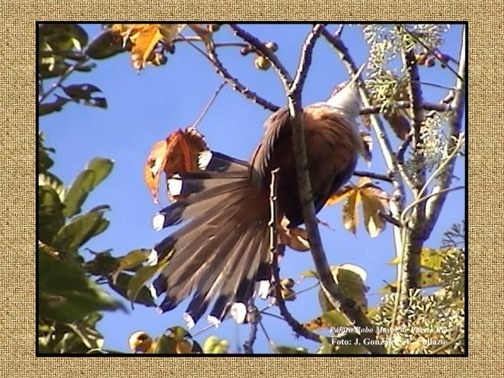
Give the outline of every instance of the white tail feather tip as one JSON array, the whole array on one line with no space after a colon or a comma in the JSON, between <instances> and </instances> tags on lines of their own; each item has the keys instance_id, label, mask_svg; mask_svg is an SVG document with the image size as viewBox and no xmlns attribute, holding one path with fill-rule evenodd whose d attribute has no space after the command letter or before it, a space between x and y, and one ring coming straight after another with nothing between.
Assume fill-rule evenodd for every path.
<instances>
[{"instance_id":1,"label":"white tail feather tip","mask_svg":"<svg viewBox=\"0 0 504 378\"><path fill-rule=\"evenodd\" d=\"M212 152L208 150L200 153L199 152L198 159L198 167L202 170L206 170L212 158Z\"/></svg>"},{"instance_id":2,"label":"white tail feather tip","mask_svg":"<svg viewBox=\"0 0 504 378\"><path fill-rule=\"evenodd\" d=\"M184 313L183 318L186 323L186 327L189 329L193 328L195 325L194 319L187 313Z\"/></svg>"},{"instance_id":3,"label":"white tail feather tip","mask_svg":"<svg viewBox=\"0 0 504 378\"><path fill-rule=\"evenodd\" d=\"M234 302L230 310L230 313L234 320L239 324L243 324L245 321L247 314L247 310L246 305L240 302Z\"/></svg>"},{"instance_id":4,"label":"white tail feather tip","mask_svg":"<svg viewBox=\"0 0 504 378\"><path fill-rule=\"evenodd\" d=\"M163 214L159 213L155 215L152 220L152 227L155 229L153 230L159 231L164 228L164 225L165 217Z\"/></svg>"},{"instance_id":5,"label":"white tail feather tip","mask_svg":"<svg viewBox=\"0 0 504 378\"><path fill-rule=\"evenodd\" d=\"M167 180L167 189L171 196L177 196L181 194L183 182L180 176L181 175L175 174Z\"/></svg>"},{"instance_id":6,"label":"white tail feather tip","mask_svg":"<svg viewBox=\"0 0 504 378\"><path fill-rule=\"evenodd\" d=\"M257 294L260 298L265 299L267 299L268 295L269 295L270 283L268 280L263 280L258 282Z\"/></svg>"},{"instance_id":7,"label":"white tail feather tip","mask_svg":"<svg viewBox=\"0 0 504 378\"><path fill-rule=\"evenodd\" d=\"M215 327L217 328L221 323L221 321L217 318L214 316L209 315L207 318L208 323L209 323Z\"/></svg>"},{"instance_id":8,"label":"white tail feather tip","mask_svg":"<svg viewBox=\"0 0 504 378\"><path fill-rule=\"evenodd\" d=\"M150 267L151 266L157 265L158 261L158 252L154 249L152 249L148 256L147 263Z\"/></svg>"}]
</instances>

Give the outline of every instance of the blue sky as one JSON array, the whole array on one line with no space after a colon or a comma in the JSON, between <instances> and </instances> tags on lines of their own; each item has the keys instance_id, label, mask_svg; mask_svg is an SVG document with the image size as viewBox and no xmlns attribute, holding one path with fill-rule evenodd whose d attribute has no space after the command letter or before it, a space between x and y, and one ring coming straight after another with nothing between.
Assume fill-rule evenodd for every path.
<instances>
[{"instance_id":1,"label":"blue sky","mask_svg":"<svg viewBox=\"0 0 504 378\"><path fill-rule=\"evenodd\" d=\"M97 63L97 68L89 74L74 73L65 84L91 83L100 88L108 102L108 110L68 104L62 112L41 117L39 125L46 138L46 145L56 149L54 172L68 185L93 157L105 157L115 160L115 166L110 176L88 197L84 211L104 203L110 205L108 230L88 243L86 247L96 251L112 248L115 257L137 248L150 248L170 233L170 229L157 232L151 228L151 218L161 206L155 204L143 180L143 168L152 145L175 130L192 124L222 81L208 61L186 44L177 44L176 55L169 55L167 65L160 67L149 66L138 74L133 68L127 53ZM394 282L395 268L387 263L394 255L391 227L372 240L361 227L355 236L342 228L342 204L322 209L318 217L334 226L335 231L322 227L322 238L330 264L352 263L362 267L368 272L369 300L371 306L379 301L378 290L387 282ZM263 122L271 113L246 99L226 85L198 128L204 135L210 148L241 159L248 159L261 137ZM137 306L127 314L120 312L106 313L98 328L105 335L106 348L127 351L128 335L137 330L143 330L155 337L171 326L184 325L182 315L186 307L183 302L176 310L160 315L152 308ZM303 104L324 100L338 83L349 78L335 51L321 38L316 47L303 94ZM219 50L219 55L229 70L252 90L278 105L285 105L284 90L274 70L262 71L255 69L252 54L242 57L237 48L226 47ZM311 25L254 24L243 27L263 41L275 41L279 46L278 56L290 72L295 73L302 45ZM463 220L465 203L464 190L448 194L444 212L426 246L439 247L443 233L454 223ZM263 321L270 337L276 344L305 346L314 352L316 343L295 338L291 329L280 320L264 316ZM218 328L206 331L195 338L201 342L211 334L230 340L230 350L236 352L247 338L249 326L238 325L228 320ZM303 323L321 314L316 289L299 296L297 300L287 304L293 315ZM342 37L357 64L365 63L369 46L363 41L362 28L356 25L345 26ZM288 251L281 264L281 276L297 279L302 272L313 267L310 254ZM455 78L451 71L437 67L420 69L422 81L453 87ZM446 34L442 51L458 59L462 27L453 25ZM375 143L371 168L360 160L358 169L386 173L380 151ZM438 102L445 94L445 90L425 85L421 88L427 101ZM260 331L255 346L257 352L270 353L271 349ZM455 175L461 180L454 185L463 185L465 177L464 159L458 159ZM224 26L216 35L217 41L237 41ZM299 290L314 284L313 279L302 279L295 287ZM85 25L91 39L100 29L100 25ZM197 332L206 325L204 317L191 332ZM268 302L258 299L255 303L261 308ZM161 205L167 205L167 198L161 193ZM382 184L383 190L390 191L389 184ZM390 133L391 140L397 145L397 139Z\"/></svg>"}]
</instances>

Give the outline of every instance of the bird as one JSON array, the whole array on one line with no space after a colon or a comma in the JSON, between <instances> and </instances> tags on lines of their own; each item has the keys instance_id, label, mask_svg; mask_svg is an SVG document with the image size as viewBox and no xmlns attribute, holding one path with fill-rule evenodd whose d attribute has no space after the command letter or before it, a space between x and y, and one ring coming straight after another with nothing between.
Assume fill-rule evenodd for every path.
<instances>
[{"instance_id":1,"label":"bird","mask_svg":"<svg viewBox=\"0 0 504 378\"><path fill-rule=\"evenodd\" d=\"M270 194L271 172L277 169L277 206L279 219L286 218L290 229L304 223L298 191L295 157L293 150L293 127L288 108L283 106L266 120L264 135L249 161L239 160L219 152L207 150L199 154L198 161L200 171L174 174L167 179L169 190L181 195L181 199L159 211L153 218L153 226L157 231L180 223L179 228L153 247L150 258L151 264L170 259L151 284L156 297L165 296L157 308L162 313L176 308L185 298L192 296L183 316L189 329L213 306L206 319L217 326L233 309L241 309L242 315L258 290L264 292L264 283L267 288L272 281L270 243ZM314 103L303 108L306 150L315 211L320 211L328 199L351 178L360 155L365 155L364 145L358 129L358 118L361 104L356 74L351 81L339 86L326 101Z\"/></svg>"}]
</instances>

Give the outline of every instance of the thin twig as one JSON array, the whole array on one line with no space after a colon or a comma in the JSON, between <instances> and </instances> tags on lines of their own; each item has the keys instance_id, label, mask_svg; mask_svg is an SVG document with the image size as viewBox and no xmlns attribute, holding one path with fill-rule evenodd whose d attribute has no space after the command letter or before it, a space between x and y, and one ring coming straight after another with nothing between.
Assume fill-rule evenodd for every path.
<instances>
[{"instance_id":1,"label":"thin twig","mask_svg":"<svg viewBox=\"0 0 504 378\"><path fill-rule=\"evenodd\" d=\"M336 38L340 38L342 34L343 30L345 26L345 24L341 24L335 32L334 35Z\"/></svg>"},{"instance_id":2,"label":"thin twig","mask_svg":"<svg viewBox=\"0 0 504 378\"><path fill-rule=\"evenodd\" d=\"M272 349L276 352L276 347L274 343L269 336L268 332L267 331L262 322L263 321L259 321L259 325L261 328L261 329L265 336L268 343Z\"/></svg>"},{"instance_id":3,"label":"thin twig","mask_svg":"<svg viewBox=\"0 0 504 378\"><path fill-rule=\"evenodd\" d=\"M429 103L423 102L422 106L424 110L442 112L447 112L453 109L450 104L442 103ZM382 105L373 105L375 106L363 107L360 111L360 115L375 114L380 114L382 111ZM410 102L408 101L396 101L392 106L397 109L407 109L411 107Z\"/></svg>"},{"instance_id":4,"label":"thin twig","mask_svg":"<svg viewBox=\"0 0 504 378\"><path fill-rule=\"evenodd\" d=\"M308 36L303 45L299 66L294 79L288 91L288 95L297 96L301 96L302 91L306 79L307 73L312 61L312 56L314 47L317 39L320 37L322 30L324 30L324 24L318 24L313 27L312 32Z\"/></svg>"},{"instance_id":5,"label":"thin twig","mask_svg":"<svg viewBox=\"0 0 504 378\"><path fill-rule=\"evenodd\" d=\"M86 59L82 61L79 61L68 67L64 74L60 76L59 80L54 84L39 98L38 103L38 104L42 104L57 88L61 87L61 86L66 79L80 66L86 63L89 59L89 58Z\"/></svg>"},{"instance_id":6,"label":"thin twig","mask_svg":"<svg viewBox=\"0 0 504 378\"><path fill-rule=\"evenodd\" d=\"M362 177L368 177L370 178L388 182L391 183L393 182L392 177L391 179L390 175L379 174L371 172L363 171L354 171L353 175L355 176Z\"/></svg>"},{"instance_id":7,"label":"thin twig","mask_svg":"<svg viewBox=\"0 0 504 378\"><path fill-rule=\"evenodd\" d=\"M396 154L396 160L401 167L404 163L404 156L412 140L412 133L410 132L406 137L399 147Z\"/></svg>"},{"instance_id":8,"label":"thin twig","mask_svg":"<svg viewBox=\"0 0 504 378\"><path fill-rule=\"evenodd\" d=\"M214 93L205 107L199 116L197 120L193 123L192 127L196 128L207 113L210 108L216 99L222 88L227 84L224 82L220 84L220 85Z\"/></svg>"},{"instance_id":9,"label":"thin twig","mask_svg":"<svg viewBox=\"0 0 504 378\"><path fill-rule=\"evenodd\" d=\"M261 318L261 316L257 309L253 304L249 308L248 312L250 324L250 328L249 335L247 341L243 344L245 354L254 354L253 347L257 336L258 324Z\"/></svg>"},{"instance_id":10,"label":"thin twig","mask_svg":"<svg viewBox=\"0 0 504 378\"><path fill-rule=\"evenodd\" d=\"M248 88L244 85L227 70L219 59L215 50L211 46L207 46L207 53L192 41L186 39L189 38L180 34L180 38L185 39L187 43L205 57L215 68L218 74L223 77L226 82L234 89L252 101L273 112L279 109L280 107L270 102Z\"/></svg>"},{"instance_id":11,"label":"thin twig","mask_svg":"<svg viewBox=\"0 0 504 378\"><path fill-rule=\"evenodd\" d=\"M267 48L264 43L237 25L235 24L229 24L229 27L233 30L234 34L242 39L253 47L259 53L269 60L277 72L281 81L286 88L290 87L292 81L292 77L288 71L280 61L274 52Z\"/></svg>"}]
</instances>

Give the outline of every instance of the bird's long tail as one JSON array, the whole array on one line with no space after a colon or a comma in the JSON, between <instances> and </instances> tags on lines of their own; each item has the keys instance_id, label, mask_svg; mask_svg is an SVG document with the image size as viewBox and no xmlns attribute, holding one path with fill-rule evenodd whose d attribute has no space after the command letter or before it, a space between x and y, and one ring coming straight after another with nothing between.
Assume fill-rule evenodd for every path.
<instances>
[{"instance_id":1,"label":"bird's long tail","mask_svg":"<svg viewBox=\"0 0 504 378\"><path fill-rule=\"evenodd\" d=\"M205 151L200 157L200 166L204 167L206 171L195 173L185 173L173 176L168 183L169 187L176 188L184 198L161 210L153 219L153 226L158 229L185 222L180 228L155 246L154 251L158 260L172 253L167 265L153 283L154 288L158 296L164 293L164 299L159 307L163 312L171 310L192 293L194 294L186 310L185 318L190 326L199 320L214 299L213 308L209 316L210 321L217 322L221 321L235 302L246 305L253 295L256 281L269 280L269 232L268 228L269 214L267 193L252 182L248 163L234 159L219 153Z\"/></svg>"}]
</instances>

